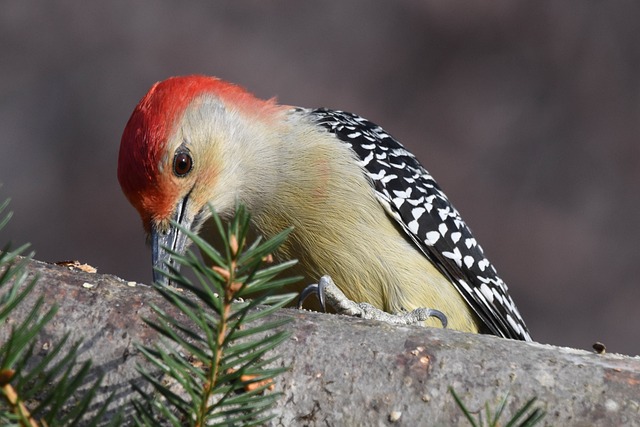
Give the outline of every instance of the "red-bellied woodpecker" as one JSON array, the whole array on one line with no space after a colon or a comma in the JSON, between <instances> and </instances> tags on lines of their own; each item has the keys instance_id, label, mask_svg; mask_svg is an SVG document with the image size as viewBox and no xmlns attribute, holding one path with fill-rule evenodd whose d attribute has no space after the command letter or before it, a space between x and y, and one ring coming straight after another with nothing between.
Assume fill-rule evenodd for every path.
<instances>
[{"instance_id":1,"label":"red-bellied woodpecker","mask_svg":"<svg viewBox=\"0 0 640 427\"><path fill-rule=\"evenodd\" d=\"M154 267L163 268L169 257L165 246L181 253L187 246L185 235L170 224L170 219L197 232L210 215L206 205L211 204L222 217L231 215L238 201L245 204L252 215L252 224L258 233L269 237L289 226L295 226L291 235L276 255L283 258L298 257L300 269L309 282L328 274L348 299L369 304L390 313L402 313L422 307L437 309L446 315L450 327L457 330L489 333L508 338L530 340L528 331L504 284L467 227L435 181L412 154L378 125L351 113L326 109L309 109L278 105L272 100L260 100L239 87L208 76L173 77L155 84L135 109L123 133L119 154L118 177L124 193L139 213L151 241Z\"/></svg>"}]
</instances>

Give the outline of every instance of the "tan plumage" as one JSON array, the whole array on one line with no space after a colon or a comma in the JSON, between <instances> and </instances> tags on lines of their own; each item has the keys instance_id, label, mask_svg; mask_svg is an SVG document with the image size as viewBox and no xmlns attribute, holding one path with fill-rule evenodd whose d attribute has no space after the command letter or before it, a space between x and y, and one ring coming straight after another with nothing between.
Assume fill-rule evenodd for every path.
<instances>
[{"instance_id":1,"label":"tan plumage","mask_svg":"<svg viewBox=\"0 0 640 427\"><path fill-rule=\"evenodd\" d=\"M256 232L269 237L289 226L295 230L276 256L299 259L299 271L306 276L300 287L316 281L323 275L329 275L348 298L358 302L367 302L387 312L409 311L421 307L435 308L446 314L450 328L471 332L481 331L481 322L461 293L386 211L355 152L313 121L289 107L255 99L236 87L215 79L198 76L172 79L159 84L145 97L127 125L120 152L119 178L125 193L140 213L146 228L152 236L156 266L164 256L159 243L170 243L182 251L180 236L168 226L169 219L178 220L188 227L199 229L207 219L206 203L211 203L223 217L231 215L237 201L244 203L250 212ZM186 175L176 176L174 163L177 153L187 153L194 163ZM149 150L153 154L145 155L149 164L137 165L128 159L137 150ZM165 114L169 100L180 89L179 107ZM429 324L441 326L436 319ZM149 129L162 129L154 133Z\"/></svg>"}]
</instances>

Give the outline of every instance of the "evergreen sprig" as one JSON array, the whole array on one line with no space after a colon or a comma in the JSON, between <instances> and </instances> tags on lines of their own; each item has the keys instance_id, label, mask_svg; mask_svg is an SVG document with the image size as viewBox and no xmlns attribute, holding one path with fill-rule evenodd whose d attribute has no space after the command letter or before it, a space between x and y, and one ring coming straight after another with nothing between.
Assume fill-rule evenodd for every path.
<instances>
[{"instance_id":1,"label":"evergreen sprig","mask_svg":"<svg viewBox=\"0 0 640 427\"><path fill-rule=\"evenodd\" d=\"M64 336L61 341L52 345L45 356L38 362L34 357L37 336L57 312L57 306L47 306L43 298L39 297L19 323L13 324L10 316L35 287L38 281L37 276L29 279L26 268L32 257L32 253L23 256L29 245L24 245L14 250L7 243L0 253L0 325L12 324L8 339L0 347L0 422L4 425L13 425L22 427L53 426L73 426L81 422L88 426L99 425L112 398L99 405L92 416L86 415L102 380L102 376L87 387L87 381L91 363L87 361L78 366L77 360L78 342L67 347L68 335ZM12 213L7 213L0 221L0 230L8 223ZM119 425L119 416L114 416L108 425ZM0 205L0 215L8 205L9 199Z\"/></svg>"},{"instance_id":2,"label":"evergreen sprig","mask_svg":"<svg viewBox=\"0 0 640 427\"><path fill-rule=\"evenodd\" d=\"M484 410L486 418L482 419L482 411L478 411L477 415L477 419L474 419L471 412L467 408L451 386L449 390L453 397L458 407L460 408L472 427L497 427L501 425L500 420L506 407L508 397L509 393L506 394L498 406L494 415L486 401ZM542 408L534 407L537 397L534 397L529 400L506 422L505 427L533 427L543 420L547 413Z\"/></svg>"},{"instance_id":3,"label":"evergreen sprig","mask_svg":"<svg viewBox=\"0 0 640 427\"><path fill-rule=\"evenodd\" d=\"M286 230L265 242L259 238L251 244L248 240L249 215L243 206L237 206L235 215L226 228L211 207L211 214L224 248L221 253L196 234L175 224L213 265L208 267L191 251L181 254L169 251L179 268L167 263L168 272L160 270L177 288L154 283L158 292L185 315L187 321L175 318L157 306L152 306L157 319L145 319L146 323L160 333L164 340L150 347L139 346L140 350L164 377L159 379L157 375L139 367L142 376L154 387L152 394L135 385L142 398L134 402L137 425L159 424L175 426L234 425L260 425L274 416L268 412L281 394L273 391L274 378L287 369L273 366L277 358L266 354L289 337L289 333L277 330L288 321L284 319L266 320L267 316L290 302L296 294L275 295L277 291L300 278L276 278L280 273L293 265L296 261L273 264L271 254L284 242L291 230ZM191 270L195 278L195 284L179 270Z\"/></svg>"}]
</instances>

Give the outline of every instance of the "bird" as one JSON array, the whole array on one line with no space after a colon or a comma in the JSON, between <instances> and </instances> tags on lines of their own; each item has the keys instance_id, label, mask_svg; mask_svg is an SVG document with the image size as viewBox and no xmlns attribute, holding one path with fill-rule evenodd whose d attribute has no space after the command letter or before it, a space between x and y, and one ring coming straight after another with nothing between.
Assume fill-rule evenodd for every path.
<instances>
[{"instance_id":1,"label":"bird","mask_svg":"<svg viewBox=\"0 0 640 427\"><path fill-rule=\"evenodd\" d=\"M118 158L118 179L125 196L139 214L151 246L154 281L164 280L160 271L170 262L169 250L184 254L189 244L186 234L171 222L215 241L205 226L211 216L210 205L221 218L231 218L239 202L251 213L251 228L267 238L292 225L293 231L274 255L279 259L298 258L298 271L309 284L323 278L319 283L333 285L350 301L366 304L381 312L400 315L424 308L431 310L423 324L434 327L445 320L449 328L465 332L490 334L505 338L530 341L530 334L506 286L459 214L435 180L410 151L378 125L353 113L325 108L305 108L279 104L275 99L260 99L238 85L213 77L201 75L174 76L154 84L135 108L123 131Z\"/></svg>"}]
</instances>

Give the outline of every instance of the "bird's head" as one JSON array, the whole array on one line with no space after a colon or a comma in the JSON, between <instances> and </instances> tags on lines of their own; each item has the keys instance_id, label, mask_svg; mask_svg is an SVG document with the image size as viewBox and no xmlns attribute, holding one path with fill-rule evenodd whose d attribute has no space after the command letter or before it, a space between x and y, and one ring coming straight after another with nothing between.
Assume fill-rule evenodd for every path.
<instances>
[{"instance_id":1,"label":"bird's head","mask_svg":"<svg viewBox=\"0 0 640 427\"><path fill-rule=\"evenodd\" d=\"M173 221L184 228L196 231L209 216L208 202L223 214L235 206L238 186L236 181L238 165L233 151L251 143L238 129L249 114L259 120L277 107L274 102L259 100L241 88L212 77L198 76L172 77L155 84L136 106L123 132L118 159L118 178L124 194L139 213L152 248L153 267L166 270L165 264L169 262L169 255L165 247L182 254L188 245L186 235L170 223ZM154 269L154 280L166 283L162 275Z\"/></svg>"}]
</instances>

